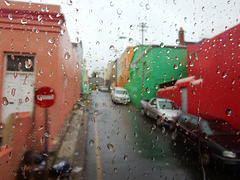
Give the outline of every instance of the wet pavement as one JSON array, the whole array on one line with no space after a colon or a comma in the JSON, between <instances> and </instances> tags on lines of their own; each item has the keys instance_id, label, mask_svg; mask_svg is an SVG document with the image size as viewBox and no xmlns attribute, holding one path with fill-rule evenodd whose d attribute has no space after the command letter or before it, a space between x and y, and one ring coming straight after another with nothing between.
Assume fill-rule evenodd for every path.
<instances>
[{"instance_id":1,"label":"wet pavement","mask_svg":"<svg viewBox=\"0 0 240 180\"><path fill-rule=\"evenodd\" d=\"M223 169L215 169L214 167L206 168L202 167L198 160L197 154L193 152L188 152L183 144L177 144L172 142L170 137L171 131L168 127L157 127L154 120L148 117L141 116L139 111L130 105L125 106L118 104L114 104L111 102L110 93L102 92L92 91L91 102L89 106L87 138L86 143L85 169L83 179L89 180L96 179L100 180L102 179L106 180L119 179L189 179L197 180L204 179L239 179L239 173Z\"/></svg>"}]
</instances>

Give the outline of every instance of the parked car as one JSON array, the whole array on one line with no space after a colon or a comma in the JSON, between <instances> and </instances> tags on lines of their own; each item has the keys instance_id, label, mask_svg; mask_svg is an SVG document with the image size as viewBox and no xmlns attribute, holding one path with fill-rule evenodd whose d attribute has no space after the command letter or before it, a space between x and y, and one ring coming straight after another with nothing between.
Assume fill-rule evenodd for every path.
<instances>
[{"instance_id":1,"label":"parked car","mask_svg":"<svg viewBox=\"0 0 240 180\"><path fill-rule=\"evenodd\" d=\"M125 89L120 87L117 87L113 88L113 89L111 93L111 97L113 102L116 103L126 104L130 102L130 97L128 91Z\"/></svg>"},{"instance_id":2,"label":"parked car","mask_svg":"<svg viewBox=\"0 0 240 180\"><path fill-rule=\"evenodd\" d=\"M151 117L157 120L157 124L160 125L164 124L166 125L170 125L172 121L175 121L182 113L182 112L178 106L172 101L168 99L164 98L159 98L155 97L150 100L141 100L140 105L141 110L141 114L144 115L146 114Z\"/></svg>"},{"instance_id":3,"label":"parked car","mask_svg":"<svg viewBox=\"0 0 240 180\"><path fill-rule=\"evenodd\" d=\"M240 141L239 131L234 129L227 121L216 118L210 117L198 117L193 115L187 114L182 114L178 120L173 124L173 129L171 137L173 139L171 140L183 142L189 148L197 151L199 155L199 158L204 165L209 165L215 163L222 166L227 165L240 165L240 145L239 141Z\"/></svg>"},{"instance_id":4,"label":"parked car","mask_svg":"<svg viewBox=\"0 0 240 180\"><path fill-rule=\"evenodd\" d=\"M108 92L109 90L109 88L105 86L99 86L99 90L103 92Z\"/></svg>"}]
</instances>

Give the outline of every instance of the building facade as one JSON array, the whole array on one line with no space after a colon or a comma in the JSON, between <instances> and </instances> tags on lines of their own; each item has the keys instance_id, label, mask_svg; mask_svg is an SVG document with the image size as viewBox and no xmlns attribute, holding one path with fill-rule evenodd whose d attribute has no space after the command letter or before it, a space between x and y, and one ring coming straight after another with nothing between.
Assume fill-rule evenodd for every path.
<instances>
[{"instance_id":1,"label":"building facade","mask_svg":"<svg viewBox=\"0 0 240 180\"><path fill-rule=\"evenodd\" d=\"M162 89L158 91L158 97L167 97L174 100L178 105L183 107L188 113L195 114L205 114L227 120L231 124L239 129L240 127L239 119L240 115L239 108L240 110L240 105L238 101L240 98L240 75L239 77L240 70L239 61L240 53L239 49L240 29L240 24L208 40L203 41L200 45L188 45L187 48L188 58L187 62L188 70L188 78L181 82L176 83L179 85L167 89Z\"/></svg>"},{"instance_id":2,"label":"building facade","mask_svg":"<svg viewBox=\"0 0 240 180\"><path fill-rule=\"evenodd\" d=\"M1 164L0 173L2 179L15 179L14 175L24 152L28 150L33 150L39 152L44 151L46 132L48 135L48 151L57 143L56 138L61 127L73 106L80 96L80 81L81 77L80 66L66 29L64 25L65 21L59 6L17 2L10 1L8 4L0 0L0 42L1 46L0 67L0 82L1 86L0 93L2 102L0 111L1 123L1 145L0 160ZM52 92L55 91L55 102L52 106L48 108L48 128L44 127L45 121L44 115L45 109L35 104L35 90L45 86L50 87Z\"/></svg>"},{"instance_id":3,"label":"building facade","mask_svg":"<svg viewBox=\"0 0 240 180\"><path fill-rule=\"evenodd\" d=\"M187 76L187 71L186 67L187 55L186 46L160 46L151 45L147 46L138 46L134 48L134 52L132 60L129 66L129 77L128 82L125 86L129 92L131 97L131 103L138 108L140 107L140 103L141 99L150 99L156 96L156 91L161 87L172 85L172 82Z\"/></svg>"}]
</instances>

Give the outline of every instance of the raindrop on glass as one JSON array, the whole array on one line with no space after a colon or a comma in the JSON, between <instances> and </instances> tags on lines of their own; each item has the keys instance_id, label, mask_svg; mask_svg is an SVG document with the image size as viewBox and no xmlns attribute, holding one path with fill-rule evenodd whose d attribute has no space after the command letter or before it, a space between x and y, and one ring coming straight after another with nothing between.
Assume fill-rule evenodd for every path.
<instances>
[{"instance_id":1,"label":"raindrop on glass","mask_svg":"<svg viewBox=\"0 0 240 180\"><path fill-rule=\"evenodd\" d=\"M222 77L225 78L227 77L227 73L225 72L223 72Z\"/></svg>"},{"instance_id":2,"label":"raindrop on glass","mask_svg":"<svg viewBox=\"0 0 240 180\"><path fill-rule=\"evenodd\" d=\"M8 16L9 20L13 20L13 15L12 14L8 14Z\"/></svg>"},{"instance_id":3,"label":"raindrop on glass","mask_svg":"<svg viewBox=\"0 0 240 180\"><path fill-rule=\"evenodd\" d=\"M2 100L2 105L7 106L8 105L8 101L7 97L3 97Z\"/></svg>"},{"instance_id":4,"label":"raindrop on glass","mask_svg":"<svg viewBox=\"0 0 240 180\"><path fill-rule=\"evenodd\" d=\"M65 60L69 60L70 56L70 55L67 51L64 56Z\"/></svg>"},{"instance_id":5,"label":"raindrop on glass","mask_svg":"<svg viewBox=\"0 0 240 180\"><path fill-rule=\"evenodd\" d=\"M149 95L150 92L150 88L147 87L146 90L146 91Z\"/></svg>"},{"instance_id":6,"label":"raindrop on glass","mask_svg":"<svg viewBox=\"0 0 240 180\"><path fill-rule=\"evenodd\" d=\"M122 14L122 10L120 9L118 9L117 12L118 15L121 15Z\"/></svg>"},{"instance_id":7,"label":"raindrop on glass","mask_svg":"<svg viewBox=\"0 0 240 180\"><path fill-rule=\"evenodd\" d=\"M5 128L5 124L4 124L0 122L0 129L4 129Z\"/></svg>"},{"instance_id":8,"label":"raindrop on glass","mask_svg":"<svg viewBox=\"0 0 240 180\"><path fill-rule=\"evenodd\" d=\"M94 145L94 141L92 139L89 141L89 145L92 146Z\"/></svg>"},{"instance_id":9,"label":"raindrop on glass","mask_svg":"<svg viewBox=\"0 0 240 180\"><path fill-rule=\"evenodd\" d=\"M25 62L25 67L26 69L30 69L32 67L33 63L31 59L27 59Z\"/></svg>"},{"instance_id":10,"label":"raindrop on glass","mask_svg":"<svg viewBox=\"0 0 240 180\"><path fill-rule=\"evenodd\" d=\"M176 63L174 66L174 69L178 69L178 65Z\"/></svg>"},{"instance_id":11,"label":"raindrop on glass","mask_svg":"<svg viewBox=\"0 0 240 180\"><path fill-rule=\"evenodd\" d=\"M9 0L4 0L5 4L8 6L10 6L10 4Z\"/></svg>"},{"instance_id":12,"label":"raindrop on glass","mask_svg":"<svg viewBox=\"0 0 240 180\"><path fill-rule=\"evenodd\" d=\"M70 7L73 3L72 0L68 0L67 3Z\"/></svg>"},{"instance_id":13,"label":"raindrop on glass","mask_svg":"<svg viewBox=\"0 0 240 180\"><path fill-rule=\"evenodd\" d=\"M231 116L231 109L227 109L226 111L226 115L229 116Z\"/></svg>"},{"instance_id":14,"label":"raindrop on glass","mask_svg":"<svg viewBox=\"0 0 240 180\"><path fill-rule=\"evenodd\" d=\"M108 145L107 143L107 148L111 151L115 150L114 149L114 146L113 145L109 143Z\"/></svg>"},{"instance_id":15,"label":"raindrop on glass","mask_svg":"<svg viewBox=\"0 0 240 180\"><path fill-rule=\"evenodd\" d=\"M128 156L126 155L125 154L123 159L126 160L124 161L128 160Z\"/></svg>"},{"instance_id":16,"label":"raindrop on glass","mask_svg":"<svg viewBox=\"0 0 240 180\"><path fill-rule=\"evenodd\" d=\"M14 88L12 88L11 93L12 96L15 96L16 89Z\"/></svg>"},{"instance_id":17,"label":"raindrop on glass","mask_svg":"<svg viewBox=\"0 0 240 180\"><path fill-rule=\"evenodd\" d=\"M133 38L129 38L129 43L133 44L131 43L133 43Z\"/></svg>"},{"instance_id":18,"label":"raindrop on glass","mask_svg":"<svg viewBox=\"0 0 240 180\"><path fill-rule=\"evenodd\" d=\"M110 50L114 50L115 48L112 44L109 48Z\"/></svg>"}]
</instances>

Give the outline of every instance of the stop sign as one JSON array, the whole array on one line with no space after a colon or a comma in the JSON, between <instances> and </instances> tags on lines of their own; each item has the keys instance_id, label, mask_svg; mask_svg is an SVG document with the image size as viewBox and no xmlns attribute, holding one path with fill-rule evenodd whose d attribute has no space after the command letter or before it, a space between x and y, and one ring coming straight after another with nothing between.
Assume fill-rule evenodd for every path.
<instances>
[{"instance_id":1,"label":"stop sign","mask_svg":"<svg viewBox=\"0 0 240 180\"><path fill-rule=\"evenodd\" d=\"M44 108L48 108L52 106L54 104L55 100L55 93L53 89L49 87L45 86L43 87L42 87L36 90L35 95L35 99L36 105L37 103L40 107Z\"/></svg>"}]
</instances>

